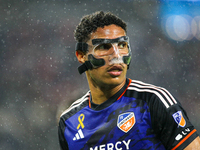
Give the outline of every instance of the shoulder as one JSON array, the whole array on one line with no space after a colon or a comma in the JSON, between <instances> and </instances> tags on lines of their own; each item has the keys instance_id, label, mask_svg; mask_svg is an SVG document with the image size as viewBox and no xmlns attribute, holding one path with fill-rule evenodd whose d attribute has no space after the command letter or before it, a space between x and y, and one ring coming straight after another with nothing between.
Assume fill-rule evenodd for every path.
<instances>
[{"instance_id":1,"label":"shoulder","mask_svg":"<svg viewBox=\"0 0 200 150\"><path fill-rule=\"evenodd\" d=\"M61 115L60 118L64 118L64 120L65 120L72 116L83 108L88 105L88 101L90 93L90 91L88 91L84 96L79 99L78 99L72 103L70 107L65 110Z\"/></svg>"},{"instance_id":2,"label":"shoulder","mask_svg":"<svg viewBox=\"0 0 200 150\"><path fill-rule=\"evenodd\" d=\"M173 105L178 103L177 101L168 90L162 87L151 84L146 83L141 81L135 80L131 80L131 82L128 88L127 87L127 92L137 95L139 99L143 99L148 102L152 101L156 102L153 100L159 100L157 101L161 103L167 108L168 108Z\"/></svg>"}]
</instances>

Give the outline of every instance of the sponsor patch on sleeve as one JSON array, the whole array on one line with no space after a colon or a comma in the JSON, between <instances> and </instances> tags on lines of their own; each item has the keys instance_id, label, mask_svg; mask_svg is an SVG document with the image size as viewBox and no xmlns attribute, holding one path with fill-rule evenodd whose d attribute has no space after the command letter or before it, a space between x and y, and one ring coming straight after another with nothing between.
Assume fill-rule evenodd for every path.
<instances>
[{"instance_id":1,"label":"sponsor patch on sleeve","mask_svg":"<svg viewBox=\"0 0 200 150\"><path fill-rule=\"evenodd\" d=\"M178 126L183 127L185 127L186 123L186 121L183 116L181 111L178 111L172 115L175 121L178 125Z\"/></svg>"}]
</instances>

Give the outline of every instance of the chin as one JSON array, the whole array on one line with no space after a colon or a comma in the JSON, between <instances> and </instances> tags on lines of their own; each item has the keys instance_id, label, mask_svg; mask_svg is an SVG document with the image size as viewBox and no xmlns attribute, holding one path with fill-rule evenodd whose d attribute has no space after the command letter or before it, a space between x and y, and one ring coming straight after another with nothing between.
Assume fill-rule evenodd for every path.
<instances>
[{"instance_id":1,"label":"chin","mask_svg":"<svg viewBox=\"0 0 200 150\"><path fill-rule=\"evenodd\" d=\"M106 83L112 85L116 86L124 82L125 79L126 81L126 77L113 77L107 80L108 83Z\"/></svg>"}]
</instances>

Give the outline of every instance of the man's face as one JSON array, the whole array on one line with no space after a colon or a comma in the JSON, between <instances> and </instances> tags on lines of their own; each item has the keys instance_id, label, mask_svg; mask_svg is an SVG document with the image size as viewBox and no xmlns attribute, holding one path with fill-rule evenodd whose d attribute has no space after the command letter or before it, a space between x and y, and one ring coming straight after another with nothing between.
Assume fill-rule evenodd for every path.
<instances>
[{"instance_id":1,"label":"man's face","mask_svg":"<svg viewBox=\"0 0 200 150\"><path fill-rule=\"evenodd\" d=\"M123 83L125 81L126 77L127 69L127 65L120 61L115 61L117 62L115 63L109 63L111 62L116 62L114 61L112 60L118 59L120 55L119 54L117 51L113 50L113 51L112 55L106 56L99 56L99 58L103 58L105 61L106 62L105 65L100 67L91 69L86 72L88 80L90 80L93 84L97 84L97 86L106 86L104 85L116 86ZM120 27L115 25L108 25L110 26L106 26L103 28L97 28L96 32L91 33L91 37L89 41L88 42L87 41L88 45L92 45L92 40L95 39L115 39L126 35L125 31ZM92 54L94 50L93 48L95 48L93 46L89 46L89 50L87 56L90 54ZM113 48L114 50L114 47L111 47L111 49Z\"/></svg>"}]
</instances>

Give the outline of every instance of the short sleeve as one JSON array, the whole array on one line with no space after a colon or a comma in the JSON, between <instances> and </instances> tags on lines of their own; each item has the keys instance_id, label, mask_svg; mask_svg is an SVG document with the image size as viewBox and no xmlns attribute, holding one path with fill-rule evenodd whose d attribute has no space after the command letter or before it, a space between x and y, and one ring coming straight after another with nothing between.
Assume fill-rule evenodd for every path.
<instances>
[{"instance_id":1,"label":"short sleeve","mask_svg":"<svg viewBox=\"0 0 200 150\"><path fill-rule=\"evenodd\" d=\"M185 111L182 107L180 103L176 100L176 103L167 108L160 99L160 98L155 95L154 94L151 98L149 105L150 106L150 110L152 125L154 131L156 135L161 141L167 150L169 149L176 150L182 150L190 144L198 135L196 130L189 120Z\"/></svg>"}]
</instances>

